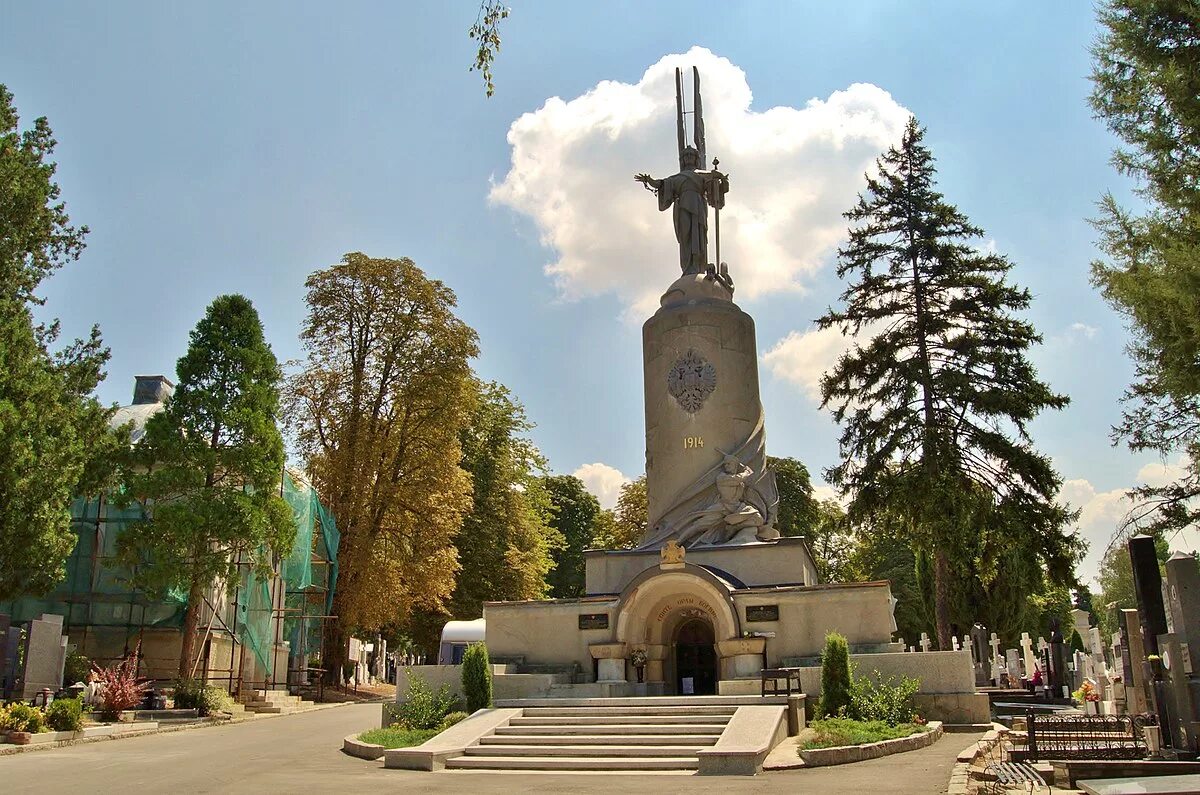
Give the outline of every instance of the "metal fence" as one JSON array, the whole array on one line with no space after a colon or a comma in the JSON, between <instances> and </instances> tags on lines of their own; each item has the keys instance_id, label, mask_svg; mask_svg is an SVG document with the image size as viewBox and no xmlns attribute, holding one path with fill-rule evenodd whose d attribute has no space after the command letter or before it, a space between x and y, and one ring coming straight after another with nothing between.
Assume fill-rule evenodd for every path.
<instances>
[{"instance_id":1,"label":"metal fence","mask_svg":"<svg viewBox=\"0 0 1200 795\"><path fill-rule=\"evenodd\" d=\"M1103 715L1047 716L1029 712L1027 716L1028 746L1028 761L1054 760L1141 759L1147 756L1144 727L1157 723L1153 715L1117 716Z\"/></svg>"}]
</instances>

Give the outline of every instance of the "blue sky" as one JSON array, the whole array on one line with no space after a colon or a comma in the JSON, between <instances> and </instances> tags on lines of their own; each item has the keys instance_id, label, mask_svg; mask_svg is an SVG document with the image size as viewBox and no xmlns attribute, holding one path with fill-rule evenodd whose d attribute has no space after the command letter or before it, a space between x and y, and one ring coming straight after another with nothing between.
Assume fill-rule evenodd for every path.
<instances>
[{"instance_id":1,"label":"blue sky","mask_svg":"<svg viewBox=\"0 0 1200 795\"><path fill-rule=\"evenodd\" d=\"M647 298L675 278L670 223L631 179L633 164L660 175L672 165L674 145L650 71L663 57L701 47L711 51L710 140L724 141L733 182L730 222L736 236L739 200L745 232L730 243L732 271L746 275L738 301L756 320L762 354L804 334L840 288L831 265L838 203L861 188L860 163L902 111L918 115L938 162L941 188L1015 264L1012 277L1036 295L1029 316L1047 338L1034 357L1044 378L1073 398L1071 407L1034 423L1035 440L1058 464L1087 536L1102 548L1121 513L1120 492L1144 477L1166 477L1172 464L1110 446L1107 430L1119 417L1118 399L1131 374L1122 322L1087 283L1096 234L1086 221L1105 189L1129 202L1129 184L1107 165L1114 140L1086 107L1095 12L1084 3L623 3L514 2L495 68L497 96L486 99L466 33L478 3L46 3L0 4L0 79L13 91L24 121L46 114L58 139L59 180L72 218L93 230L84 257L45 284L46 310L76 336L97 322L114 354L101 400L128 403L134 373L173 372L190 330L214 296L241 291L255 301L278 357L297 358L305 275L357 249L376 256L407 256L458 292L462 317L481 333L479 373L510 386L538 425L533 437L559 473L597 462L632 477L643 470L640 329ZM836 460L836 429L805 390L803 369L814 360L789 349L763 361L762 380L770 453L800 457L815 474ZM774 107L800 109L783 128L808 141L795 149L746 146L746 137ZM646 123L592 127L587 112L628 113L620 98L638 86L657 103ZM861 106L883 122L839 149L819 134ZM770 234L751 235L751 217L794 185L792 209ZM570 228L551 217L544 196L559 191L587 196ZM560 160L515 165L514 152L558 137ZM754 93L747 107L719 103L722 87ZM518 199L505 190L520 178L534 193ZM602 492L605 468L592 469L595 487ZM576 102L604 80L615 83ZM593 237L573 239L586 222Z\"/></svg>"}]
</instances>

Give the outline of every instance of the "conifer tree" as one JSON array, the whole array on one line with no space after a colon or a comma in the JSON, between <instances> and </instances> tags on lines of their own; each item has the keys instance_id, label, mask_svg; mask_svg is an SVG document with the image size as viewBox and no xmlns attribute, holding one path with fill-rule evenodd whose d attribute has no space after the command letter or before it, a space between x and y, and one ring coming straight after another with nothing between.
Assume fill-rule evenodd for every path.
<instances>
[{"instance_id":1,"label":"conifer tree","mask_svg":"<svg viewBox=\"0 0 1200 795\"><path fill-rule=\"evenodd\" d=\"M31 306L43 303L35 293L43 279L65 264L78 258L84 247L86 227L72 227L54 178L55 164L49 160L55 144L48 122L43 117L21 132L12 94L0 83L0 600L27 594L42 595L61 579L77 538L70 526L71 496L97 493L107 476L106 463L121 446L107 425L110 414L91 394L102 378L109 355L95 327L87 340L78 340L59 351L53 350L60 334L57 322L46 326L34 324Z\"/></svg>"},{"instance_id":2,"label":"conifer tree","mask_svg":"<svg viewBox=\"0 0 1200 795\"><path fill-rule=\"evenodd\" d=\"M1112 306L1127 317L1132 333L1129 351L1136 365L1136 380L1126 393L1124 417L1113 436L1136 450L1152 450L1164 456L1182 455L1185 473L1172 484L1136 489L1137 505L1125 525L1161 535L1172 534L1200 522L1200 342L1200 4L1164 0L1112 0L1101 7L1099 20L1105 29L1094 50L1092 107L1125 145L1113 157L1118 170L1135 178L1148 209L1139 215L1121 208L1111 193L1102 197L1100 218L1095 222L1110 261L1093 263L1093 281Z\"/></svg>"},{"instance_id":3,"label":"conifer tree","mask_svg":"<svg viewBox=\"0 0 1200 795\"><path fill-rule=\"evenodd\" d=\"M932 557L935 625L940 648L950 648L952 564L969 560L978 545L978 531L997 510L1020 519L1003 525L1034 540L1032 565L1048 565L1055 579L1070 581L1076 548L1062 528L1072 515L1054 501L1061 481L1047 457L1034 450L1025 426L1044 408L1062 408L1069 401L1040 381L1025 352L1041 339L1032 326L1016 315L1029 305L1030 293L1006 281L1011 265L1003 256L973 248L983 233L935 190L934 158L922 142L925 131L911 118L900 142L877 160L877 174L867 176L867 189L846 216L852 223L847 244L839 250L838 275L847 281L840 309L831 309L818 321L821 328L835 327L860 339L822 379L823 406L831 406L841 429L842 462L825 475L850 496L849 517L856 525L882 515L898 518L915 545Z\"/></svg>"},{"instance_id":4,"label":"conifer tree","mask_svg":"<svg viewBox=\"0 0 1200 795\"><path fill-rule=\"evenodd\" d=\"M191 334L189 348L177 364L177 388L163 410L147 420L145 436L133 449L125 478L125 492L143 504L146 520L119 536L118 561L133 569L132 582L158 595L176 589L188 593L178 673L189 677L195 658L200 612L207 590L220 580L230 591L240 582L239 562L251 566L263 578L270 573L270 555L289 555L295 532L290 510L279 494L285 451L276 422L279 413L281 369L265 338L258 313L243 295L224 295L214 300Z\"/></svg>"}]
</instances>

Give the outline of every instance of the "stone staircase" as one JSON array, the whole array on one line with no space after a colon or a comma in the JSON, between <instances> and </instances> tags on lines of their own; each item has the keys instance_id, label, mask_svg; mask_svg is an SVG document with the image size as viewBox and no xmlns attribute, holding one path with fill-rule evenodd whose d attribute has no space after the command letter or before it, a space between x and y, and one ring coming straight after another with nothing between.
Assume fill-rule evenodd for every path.
<instances>
[{"instance_id":1,"label":"stone staircase","mask_svg":"<svg viewBox=\"0 0 1200 795\"><path fill-rule=\"evenodd\" d=\"M299 696L290 695L286 690L260 690L245 692L239 699L247 711L258 714L287 714L303 710L314 705L312 701L305 701Z\"/></svg>"},{"instance_id":2,"label":"stone staircase","mask_svg":"<svg viewBox=\"0 0 1200 795\"><path fill-rule=\"evenodd\" d=\"M697 750L715 745L738 706L731 704L699 704L688 698L657 698L651 706L643 699L605 699L611 705L526 706L522 714L465 749L464 755L446 760L446 769L533 770L624 770L628 771L693 770L698 768Z\"/></svg>"}]
</instances>

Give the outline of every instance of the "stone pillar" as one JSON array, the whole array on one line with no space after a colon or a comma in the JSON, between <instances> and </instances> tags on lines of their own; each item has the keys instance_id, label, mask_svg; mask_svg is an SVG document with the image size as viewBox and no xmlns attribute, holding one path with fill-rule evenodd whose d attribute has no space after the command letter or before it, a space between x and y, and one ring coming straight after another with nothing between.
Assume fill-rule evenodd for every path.
<instances>
[{"instance_id":1,"label":"stone pillar","mask_svg":"<svg viewBox=\"0 0 1200 795\"><path fill-rule=\"evenodd\" d=\"M753 319L733 303L731 294L723 285L700 274L681 277L662 298L662 307L643 325L644 384L646 432L646 465L649 537L654 537L662 515L673 508L685 490L723 462L723 454L736 452L753 434L762 418L758 374L758 356ZM671 375L677 369L683 376Z\"/></svg>"},{"instance_id":2,"label":"stone pillar","mask_svg":"<svg viewBox=\"0 0 1200 795\"><path fill-rule=\"evenodd\" d=\"M597 683L626 683L626 664L627 648L625 643L605 643L603 644L592 644L588 647L592 657L598 661Z\"/></svg>"},{"instance_id":3,"label":"stone pillar","mask_svg":"<svg viewBox=\"0 0 1200 795\"><path fill-rule=\"evenodd\" d=\"M648 659L644 677L647 684L665 682L665 672L664 668L669 646L661 644L646 644L645 648Z\"/></svg>"},{"instance_id":4,"label":"stone pillar","mask_svg":"<svg viewBox=\"0 0 1200 795\"><path fill-rule=\"evenodd\" d=\"M724 680L737 679L760 679L763 666L766 638L736 638L718 642L716 646L719 657L720 678Z\"/></svg>"}]
</instances>

